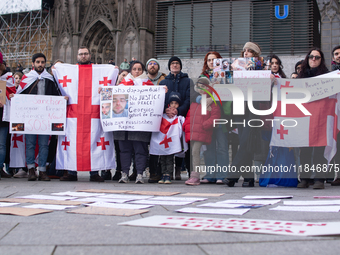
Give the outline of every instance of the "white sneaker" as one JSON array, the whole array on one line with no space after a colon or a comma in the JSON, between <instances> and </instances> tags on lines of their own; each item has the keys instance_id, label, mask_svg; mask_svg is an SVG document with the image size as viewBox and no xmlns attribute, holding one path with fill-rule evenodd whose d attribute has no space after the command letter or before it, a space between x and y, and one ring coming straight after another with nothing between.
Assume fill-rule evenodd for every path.
<instances>
[{"instance_id":1,"label":"white sneaker","mask_svg":"<svg viewBox=\"0 0 340 255\"><path fill-rule=\"evenodd\" d=\"M120 180L119 179L118 183L128 183L129 182L128 175L126 173L122 172L122 176Z\"/></svg>"},{"instance_id":2,"label":"white sneaker","mask_svg":"<svg viewBox=\"0 0 340 255\"><path fill-rule=\"evenodd\" d=\"M137 184L140 183L138 184L143 184L144 183L143 179L142 174L138 174L136 178L136 179L135 183Z\"/></svg>"},{"instance_id":3,"label":"white sneaker","mask_svg":"<svg viewBox=\"0 0 340 255\"><path fill-rule=\"evenodd\" d=\"M14 175L12 176L15 178L27 178L28 177L27 172L25 172L21 167L18 172Z\"/></svg>"}]
</instances>

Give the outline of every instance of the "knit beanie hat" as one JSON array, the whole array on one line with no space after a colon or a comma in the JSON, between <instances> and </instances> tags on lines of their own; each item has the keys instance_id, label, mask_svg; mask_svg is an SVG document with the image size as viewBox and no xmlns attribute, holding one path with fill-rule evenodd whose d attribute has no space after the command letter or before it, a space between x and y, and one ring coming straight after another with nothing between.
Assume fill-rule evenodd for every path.
<instances>
[{"instance_id":1,"label":"knit beanie hat","mask_svg":"<svg viewBox=\"0 0 340 255\"><path fill-rule=\"evenodd\" d=\"M209 79L205 77L200 77L197 81L194 88L195 91L201 94L202 92L198 87L198 85L199 83L204 85L207 86L207 85L210 86L211 84ZM207 88L208 91L211 91L209 90L211 89Z\"/></svg>"},{"instance_id":2,"label":"knit beanie hat","mask_svg":"<svg viewBox=\"0 0 340 255\"><path fill-rule=\"evenodd\" d=\"M157 59L152 58L148 60L146 64L146 69L147 69L148 64L152 61L156 62L158 65L160 69L160 65Z\"/></svg>"},{"instance_id":3,"label":"knit beanie hat","mask_svg":"<svg viewBox=\"0 0 340 255\"><path fill-rule=\"evenodd\" d=\"M261 55L261 48L256 44L252 42L248 42L244 45L243 50L243 51L247 48L252 50L257 53L259 54L257 55Z\"/></svg>"},{"instance_id":4,"label":"knit beanie hat","mask_svg":"<svg viewBox=\"0 0 340 255\"><path fill-rule=\"evenodd\" d=\"M170 58L168 64L169 71L170 69L171 71L170 67L172 62L174 61L178 61L180 65L180 69L182 70L182 63L180 59L176 56L174 56Z\"/></svg>"},{"instance_id":5,"label":"knit beanie hat","mask_svg":"<svg viewBox=\"0 0 340 255\"><path fill-rule=\"evenodd\" d=\"M168 106L172 101L174 101L178 102L179 105L181 105L181 101L182 102L180 97L180 93L176 92L171 92L169 96L168 102Z\"/></svg>"}]
</instances>

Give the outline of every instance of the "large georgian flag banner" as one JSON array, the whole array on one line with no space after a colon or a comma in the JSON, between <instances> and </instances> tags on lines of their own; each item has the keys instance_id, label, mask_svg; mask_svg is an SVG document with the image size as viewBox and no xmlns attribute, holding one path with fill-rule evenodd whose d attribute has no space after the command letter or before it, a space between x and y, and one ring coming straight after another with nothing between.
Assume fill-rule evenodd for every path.
<instances>
[{"instance_id":1,"label":"large georgian flag banner","mask_svg":"<svg viewBox=\"0 0 340 255\"><path fill-rule=\"evenodd\" d=\"M338 118L339 112L339 104L340 94L336 94L331 96L323 90L325 93L322 99L315 100L316 87L320 87L320 96L323 82L324 82L323 78L319 79L315 78L311 78L302 80L296 79L278 79L278 85L273 87L278 90L278 98L277 107L274 113L273 127L272 131L271 146L288 147L311 147L326 146L324 156L329 161L333 158L336 152L336 138L339 131L340 123ZM312 96L310 102L301 104L312 114L310 115L306 115L295 105L289 103L286 107L286 115L282 114L281 109L281 88L300 88L309 89ZM289 98L289 92L287 92L287 98ZM309 88L306 84L311 84Z\"/></svg>"},{"instance_id":2,"label":"large georgian flag banner","mask_svg":"<svg viewBox=\"0 0 340 255\"><path fill-rule=\"evenodd\" d=\"M56 64L53 73L58 84L62 94L69 97L67 108L66 135L58 137L56 168L74 171L90 171L107 170L115 168L115 159L113 133L109 132L105 133L101 127L100 118L100 94L98 93L99 87L104 87L110 85L114 85L119 71L111 65L82 65Z\"/></svg>"}]
</instances>

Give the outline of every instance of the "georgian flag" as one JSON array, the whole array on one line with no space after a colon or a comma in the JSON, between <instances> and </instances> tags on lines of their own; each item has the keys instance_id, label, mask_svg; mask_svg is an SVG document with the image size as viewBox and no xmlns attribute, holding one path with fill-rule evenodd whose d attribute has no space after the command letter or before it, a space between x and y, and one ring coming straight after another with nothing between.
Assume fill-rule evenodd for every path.
<instances>
[{"instance_id":1,"label":"georgian flag","mask_svg":"<svg viewBox=\"0 0 340 255\"><path fill-rule=\"evenodd\" d=\"M25 135L23 134L11 134L11 138L10 155L10 162L9 167L12 168L21 168L26 166L26 162L25 145Z\"/></svg>"},{"instance_id":2,"label":"georgian flag","mask_svg":"<svg viewBox=\"0 0 340 255\"><path fill-rule=\"evenodd\" d=\"M62 94L69 97L67 108L66 135L58 137L56 169L62 169L74 171L90 171L107 170L115 168L115 158L113 132L104 132L101 126L100 119L100 94L97 92L99 87L115 85L118 73L118 69L111 65L82 65L56 64L53 72Z\"/></svg>"},{"instance_id":3,"label":"georgian flag","mask_svg":"<svg viewBox=\"0 0 340 255\"><path fill-rule=\"evenodd\" d=\"M135 78L129 73L123 80L120 84L120 85L131 86L143 86L147 85L152 86L154 85L149 79L147 75L144 73L141 75Z\"/></svg>"},{"instance_id":4,"label":"georgian flag","mask_svg":"<svg viewBox=\"0 0 340 255\"><path fill-rule=\"evenodd\" d=\"M160 130L159 132L153 132L151 137L150 146L150 155L168 155L175 154L180 152L184 149L187 149L187 146L184 146L182 136L183 131L182 130L182 126L184 122L185 118L182 116L177 116L171 119L165 114L163 114Z\"/></svg>"},{"instance_id":5,"label":"georgian flag","mask_svg":"<svg viewBox=\"0 0 340 255\"><path fill-rule=\"evenodd\" d=\"M23 76L19 86L18 85L17 94L19 94L24 90L31 86L36 80L47 79L48 79L54 82L53 76L50 74L44 69L44 71L40 74L39 74L34 70L32 70L28 73Z\"/></svg>"},{"instance_id":6,"label":"georgian flag","mask_svg":"<svg viewBox=\"0 0 340 255\"><path fill-rule=\"evenodd\" d=\"M284 82L286 85L278 85L278 97L277 108L274 114L273 127L272 131L271 146L288 147L311 147L326 146L324 156L329 161L333 158L336 152L336 138L339 131L340 123L338 119L339 108L338 103L340 99L340 94L335 95L330 97L307 103L302 104L312 115L307 116L295 105L290 104L286 106L286 115L281 115L281 101L280 96L282 87L294 87L289 82L289 80L283 80L283 79L278 82ZM275 85L273 89L276 89Z\"/></svg>"},{"instance_id":7,"label":"georgian flag","mask_svg":"<svg viewBox=\"0 0 340 255\"><path fill-rule=\"evenodd\" d=\"M6 104L4 105L3 114L3 119L1 120L8 122L10 121L10 100L9 95L13 93L14 94L16 93L15 82L14 84L14 79L11 72L8 72L1 76L0 75L0 80L6 82Z\"/></svg>"}]
</instances>

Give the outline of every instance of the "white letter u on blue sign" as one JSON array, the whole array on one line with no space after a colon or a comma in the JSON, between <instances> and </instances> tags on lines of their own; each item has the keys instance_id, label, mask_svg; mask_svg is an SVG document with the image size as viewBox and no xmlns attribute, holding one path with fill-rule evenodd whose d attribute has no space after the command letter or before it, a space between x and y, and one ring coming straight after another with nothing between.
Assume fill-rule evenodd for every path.
<instances>
[{"instance_id":1,"label":"white letter u on blue sign","mask_svg":"<svg viewBox=\"0 0 340 255\"><path fill-rule=\"evenodd\" d=\"M275 17L278 19L283 20L281 19L286 19L288 17L289 13L289 5L284 5L284 12L282 16L280 16L280 6L278 5L276 6L275 7Z\"/></svg>"}]
</instances>

